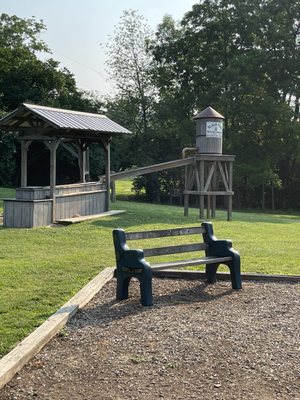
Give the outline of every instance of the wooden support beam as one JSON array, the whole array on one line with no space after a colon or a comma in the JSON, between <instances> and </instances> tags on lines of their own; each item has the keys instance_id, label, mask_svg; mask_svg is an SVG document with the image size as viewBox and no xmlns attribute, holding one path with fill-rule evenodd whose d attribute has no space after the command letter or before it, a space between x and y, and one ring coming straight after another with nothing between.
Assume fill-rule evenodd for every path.
<instances>
[{"instance_id":1,"label":"wooden support beam","mask_svg":"<svg viewBox=\"0 0 300 400\"><path fill-rule=\"evenodd\" d=\"M28 157L26 147L26 143L23 139L21 142L21 187L26 187L27 185L27 165Z\"/></svg>"},{"instance_id":2,"label":"wooden support beam","mask_svg":"<svg viewBox=\"0 0 300 400\"><path fill-rule=\"evenodd\" d=\"M90 153L89 146L90 145L86 144L85 149L85 181L90 181L90 159L89 161Z\"/></svg>"},{"instance_id":3,"label":"wooden support beam","mask_svg":"<svg viewBox=\"0 0 300 400\"><path fill-rule=\"evenodd\" d=\"M133 169L126 171L119 172L112 174L111 175L111 179L114 180L120 179L128 177L134 177L146 174L160 171L175 168L181 167L192 164L194 161L194 157L190 157L188 158L180 159L163 163L157 164L150 166Z\"/></svg>"},{"instance_id":4,"label":"wooden support beam","mask_svg":"<svg viewBox=\"0 0 300 400\"><path fill-rule=\"evenodd\" d=\"M229 191L229 187L228 184L224 171L223 167L221 162L218 162L218 165L222 178L226 191Z\"/></svg>"},{"instance_id":5,"label":"wooden support beam","mask_svg":"<svg viewBox=\"0 0 300 400\"><path fill-rule=\"evenodd\" d=\"M80 173L80 182L85 183L83 182L89 181L89 148L87 143L86 142L82 143L81 141L77 141L76 143L76 147L75 148L73 144L69 143L61 142L62 146L70 152L73 156L75 158L78 160L79 169Z\"/></svg>"},{"instance_id":6,"label":"wooden support beam","mask_svg":"<svg viewBox=\"0 0 300 400\"><path fill-rule=\"evenodd\" d=\"M67 143L62 142L61 145L73 155L73 157L79 160L79 156L77 152L74 149L72 145L73 144Z\"/></svg>"},{"instance_id":7,"label":"wooden support beam","mask_svg":"<svg viewBox=\"0 0 300 400\"><path fill-rule=\"evenodd\" d=\"M228 171L227 164L228 163L224 162L224 168L225 176L228 183L229 181L229 175Z\"/></svg>"},{"instance_id":8,"label":"wooden support beam","mask_svg":"<svg viewBox=\"0 0 300 400\"><path fill-rule=\"evenodd\" d=\"M199 192L201 190L201 186L199 172L197 166L198 165L194 166L194 170L196 181L196 187Z\"/></svg>"},{"instance_id":9,"label":"wooden support beam","mask_svg":"<svg viewBox=\"0 0 300 400\"><path fill-rule=\"evenodd\" d=\"M110 189L111 185L110 172L110 143L111 139L106 140L108 141L102 141L105 152L105 181L106 187L105 206L105 211L109 211L110 207Z\"/></svg>"},{"instance_id":10,"label":"wooden support beam","mask_svg":"<svg viewBox=\"0 0 300 400\"><path fill-rule=\"evenodd\" d=\"M49 142L45 142L50 150L50 197L52 200L52 208L51 219L52 223L54 223L56 219L56 192L55 194L56 188L56 151L58 146L60 142L59 140L53 140Z\"/></svg>"},{"instance_id":11,"label":"wooden support beam","mask_svg":"<svg viewBox=\"0 0 300 400\"><path fill-rule=\"evenodd\" d=\"M187 190L189 191L184 191L184 194L195 195L201 196L205 196L210 195L210 196L214 195L217 196L230 196L234 195L234 193L233 191L227 192L229 191L205 191Z\"/></svg>"},{"instance_id":12,"label":"wooden support beam","mask_svg":"<svg viewBox=\"0 0 300 400\"><path fill-rule=\"evenodd\" d=\"M205 183L204 191L206 190L211 191L211 180L213 175L214 169L214 162L208 162L207 165L209 171L206 184ZM206 199L207 216L207 220L211 218L211 197L209 194Z\"/></svg>"},{"instance_id":13,"label":"wooden support beam","mask_svg":"<svg viewBox=\"0 0 300 400\"><path fill-rule=\"evenodd\" d=\"M207 219L210 219L211 217L211 197L209 194L207 197Z\"/></svg>"},{"instance_id":14,"label":"wooden support beam","mask_svg":"<svg viewBox=\"0 0 300 400\"><path fill-rule=\"evenodd\" d=\"M203 219L204 217L204 196L203 194L205 193L203 189L204 189L205 170L205 167L204 160L201 160L200 163L200 189L201 187L199 194L199 215L200 219Z\"/></svg>"},{"instance_id":15,"label":"wooden support beam","mask_svg":"<svg viewBox=\"0 0 300 400\"><path fill-rule=\"evenodd\" d=\"M227 220L230 221L232 220L232 195L228 197L228 205ZM232 187L233 169L233 161L229 162L229 189L232 193Z\"/></svg>"},{"instance_id":16,"label":"wooden support beam","mask_svg":"<svg viewBox=\"0 0 300 400\"><path fill-rule=\"evenodd\" d=\"M85 146L83 142L79 140L76 143L78 151L78 161L79 165L80 181L81 183L85 183Z\"/></svg>"},{"instance_id":17,"label":"wooden support beam","mask_svg":"<svg viewBox=\"0 0 300 400\"><path fill-rule=\"evenodd\" d=\"M211 185L211 180L213 175L215 171L216 162L215 161L211 164L209 173L204 187L204 191L208 190L210 183Z\"/></svg>"},{"instance_id":18,"label":"wooden support beam","mask_svg":"<svg viewBox=\"0 0 300 400\"><path fill-rule=\"evenodd\" d=\"M196 173L195 172L195 168L194 166L190 166L188 170L189 171L188 178L188 186L191 190L192 189L195 182Z\"/></svg>"},{"instance_id":19,"label":"wooden support beam","mask_svg":"<svg viewBox=\"0 0 300 400\"><path fill-rule=\"evenodd\" d=\"M185 176L184 180L185 184L184 199L184 216L188 216L189 202L189 195L190 194L186 193L190 188L188 186L188 170L189 166L187 164L185 167Z\"/></svg>"},{"instance_id":20,"label":"wooden support beam","mask_svg":"<svg viewBox=\"0 0 300 400\"><path fill-rule=\"evenodd\" d=\"M212 179L212 191L217 191L217 168L215 168L214 173ZM212 210L211 217L214 218L216 217L216 197L214 194L212 197Z\"/></svg>"},{"instance_id":21,"label":"wooden support beam","mask_svg":"<svg viewBox=\"0 0 300 400\"><path fill-rule=\"evenodd\" d=\"M223 161L221 162L230 161L235 161L235 155L226 155L208 154L196 154L195 157L198 162L202 160L203 161Z\"/></svg>"},{"instance_id":22,"label":"wooden support beam","mask_svg":"<svg viewBox=\"0 0 300 400\"><path fill-rule=\"evenodd\" d=\"M224 196L228 197L227 205L228 211L228 219L232 219L232 197L234 193L232 190L232 167L235 156L212 155L206 154L196 154L194 157L194 162L190 162L189 167L186 167L185 176L184 205L184 215L188 215L189 196L194 195L199 198L199 215L200 219L204 218L205 205L206 207L206 216L208 219L215 218L216 212L216 196ZM196 181L196 190L194 190L193 186ZM220 189L218 184L222 182Z\"/></svg>"},{"instance_id":23,"label":"wooden support beam","mask_svg":"<svg viewBox=\"0 0 300 400\"><path fill-rule=\"evenodd\" d=\"M28 151L29 147L32 142L31 140L21 140L21 187L26 187L27 185L27 178L28 160Z\"/></svg>"}]
</instances>

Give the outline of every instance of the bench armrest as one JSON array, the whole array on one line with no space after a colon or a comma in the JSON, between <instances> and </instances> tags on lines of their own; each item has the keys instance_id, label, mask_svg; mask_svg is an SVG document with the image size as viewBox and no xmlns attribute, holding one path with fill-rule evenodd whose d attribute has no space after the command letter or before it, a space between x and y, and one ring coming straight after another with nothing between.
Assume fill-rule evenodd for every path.
<instances>
[{"instance_id":1,"label":"bench armrest","mask_svg":"<svg viewBox=\"0 0 300 400\"><path fill-rule=\"evenodd\" d=\"M206 255L223 256L231 255L232 246L232 242L229 240L214 240L209 243L209 247L208 252L210 253Z\"/></svg>"},{"instance_id":2,"label":"bench armrest","mask_svg":"<svg viewBox=\"0 0 300 400\"><path fill-rule=\"evenodd\" d=\"M137 249L133 250L129 249L125 250L120 259L119 263L117 263L117 267L141 268L142 268L146 266L150 266L148 262L146 262L144 258L144 254L143 250Z\"/></svg>"},{"instance_id":3,"label":"bench armrest","mask_svg":"<svg viewBox=\"0 0 300 400\"><path fill-rule=\"evenodd\" d=\"M206 230L203 234L203 239L206 244L208 244L208 248L206 251L206 255L209 256L233 256L236 252L232 247L232 241L230 240L218 240L215 236L213 230L213 225L209 222L204 222L200 225Z\"/></svg>"},{"instance_id":4,"label":"bench armrest","mask_svg":"<svg viewBox=\"0 0 300 400\"><path fill-rule=\"evenodd\" d=\"M132 268L142 268L149 265L144 258L144 254L143 250L137 249L130 249L126 243L126 235L124 230L120 229L115 229L113 232L113 236L115 251L117 268L121 268L125 267Z\"/></svg>"}]
</instances>

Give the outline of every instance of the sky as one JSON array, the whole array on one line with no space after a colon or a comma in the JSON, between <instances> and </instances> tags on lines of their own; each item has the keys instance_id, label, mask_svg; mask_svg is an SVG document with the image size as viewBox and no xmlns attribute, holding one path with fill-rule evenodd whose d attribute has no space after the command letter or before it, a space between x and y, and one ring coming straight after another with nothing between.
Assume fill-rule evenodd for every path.
<instances>
[{"instance_id":1,"label":"sky","mask_svg":"<svg viewBox=\"0 0 300 400\"><path fill-rule=\"evenodd\" d=\"M29 18L33 16L38 20L42 20L48 29L40 35L40 39L44 40L52 52L51 57L60 62L60 67L65 67L73 73L78 87L83 90L94 91L101 96L109 94L112 89L108 81L105 66L105 44L114 31L114 27L118 24L123 11L130 9L137 10L147 21L153 31L161 21L166 13L170 15L177 21L181 19L185 13L191 10L193 4L198 0L95 0L0 0L0 12L10 15L15 15L21 18Z\"/></svg>"}]
</instances>

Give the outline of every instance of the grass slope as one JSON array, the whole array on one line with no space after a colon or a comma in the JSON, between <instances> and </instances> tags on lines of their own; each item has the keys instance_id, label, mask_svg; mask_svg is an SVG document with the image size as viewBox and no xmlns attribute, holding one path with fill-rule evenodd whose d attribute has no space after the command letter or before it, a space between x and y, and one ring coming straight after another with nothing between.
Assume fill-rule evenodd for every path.
<instances>
[{"instance_id":1,"label":"grass slope","mask_svg":"<svg viewBox=\"0 0 300 400\"><path fill-rule=\"evenodd\" d=\"M168 227L199 225L198 210L190 209L189 217L183 217L183 209L175 206L165 206L119 201L112 205L114 209L124 209L127 213L112 217L84 222L66 227L47 227L28 229L8 229L0 227L1 244L0 249L0 356L4 355L20 340L46 319L99 272L106 267L115 265L114 253L111 235L112 229L119 227L130 230L162 229ZM300 275L300 255L299 251L300 231L300 219L297 215L246 213L234 213L233 222L226 222L226 213L218 211L214 226L216 236L223 239L228 238L232 239L234 247L240 252L242 261L242 272L253 272Z\"/></svg>"},{"instance_id":2,"label":"grass slope","mask_svg":"<svg viewBox=\"0 0 300 400\"><path fill-rule=\"evenodd\" d=\"M5 188L0 188L0 213L4 212L3 211L3 199L6 198L15 198L15 189Z\"/></svg>"}]
</instances>

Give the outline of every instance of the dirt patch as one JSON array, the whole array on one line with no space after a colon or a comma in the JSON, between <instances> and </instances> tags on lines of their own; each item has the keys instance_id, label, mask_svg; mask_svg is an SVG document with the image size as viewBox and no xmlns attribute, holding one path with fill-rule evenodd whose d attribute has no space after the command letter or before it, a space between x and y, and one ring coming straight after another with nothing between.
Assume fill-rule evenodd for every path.
<instances>
[{"instance_id":1,"label":"dirt patch","mask_svg":"<svg viewBox=\"0 0 300 400\"><path fill-rule=\"evenodd\" d=\"M243 291L231 291L229 282L222 282L208 286L202 282L178 280L154 279L154 307L142 307L139 303L139 295L137 281L131 285L131 299L121 302L115 301L115 280L110 281L89 304L73 318L59 336L54 339L0 391L0 399L41 399L45 400L78 399L241 399L300 399L300 292L299 284L245 282Z\"/></svg>"}]
</instances>

